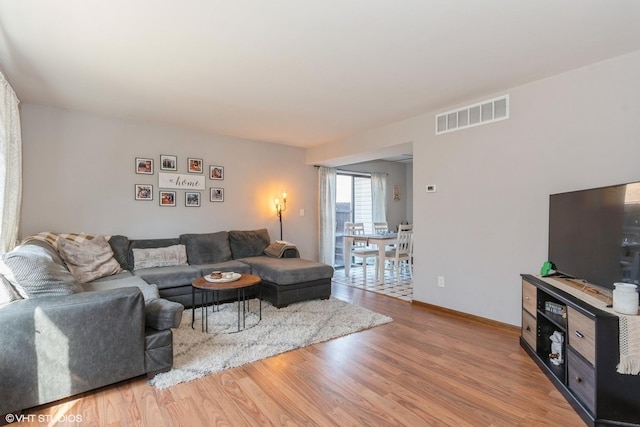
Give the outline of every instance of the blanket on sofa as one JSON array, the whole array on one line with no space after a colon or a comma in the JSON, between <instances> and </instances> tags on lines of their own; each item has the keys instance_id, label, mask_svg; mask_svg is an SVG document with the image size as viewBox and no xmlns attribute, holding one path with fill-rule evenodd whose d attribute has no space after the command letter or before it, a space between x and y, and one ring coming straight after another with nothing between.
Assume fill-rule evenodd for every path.
<instances>
[{"instance_id":1,"label":"blanket on sofa","mask_svg":"<svg viewBox=\"0 0 640 427\"><path fill-rule=\"evenodd\" d=\"M264 254L270 257L275 258L299 258L299 252L296 245L290 242L284 241L277 241L271 244L264 250Z\"/></svg>"}]
</instances>

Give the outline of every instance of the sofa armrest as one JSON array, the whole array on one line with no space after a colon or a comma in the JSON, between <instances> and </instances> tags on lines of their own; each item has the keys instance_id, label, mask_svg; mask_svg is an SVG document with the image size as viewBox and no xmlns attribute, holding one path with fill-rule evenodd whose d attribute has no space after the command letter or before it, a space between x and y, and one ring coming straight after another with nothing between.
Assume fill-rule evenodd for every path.
<instances>
[{"instance_id":1,"label":"sofa armrest","mask_svg":"<svg viewBox=\"0 0 640 427\"><path fill-rule=\"evenodd\" d=\"M183 304L159 298L147 301L145 309L146 319L146 326L159 331L174 328L178 328L180 325L184 308Z\"/></svg>"},{"instance_id":2,"label":"sofa armrest","mask_svg":"<svg viewBox=\"0 0 640 427\"><path fill-rule=\"evenodd\" d=\"M129 378L145 373L144 355L145 327L144 298L139 288L120 288L97 292L83 292L70 295L45 297L16 301L0 308L0 414L23 409L46 403Z\"/></svg>"}]
</instances>

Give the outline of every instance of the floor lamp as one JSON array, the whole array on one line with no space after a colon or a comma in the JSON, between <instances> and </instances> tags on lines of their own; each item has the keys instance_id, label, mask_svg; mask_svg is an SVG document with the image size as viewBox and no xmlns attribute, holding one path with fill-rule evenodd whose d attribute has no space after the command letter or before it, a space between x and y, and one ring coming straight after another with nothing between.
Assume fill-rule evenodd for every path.
<instances>
[{"instance_id":1,"label":"floor lamp","mask_svg":"<svg viewBox=\"0 0 640 427\"><path fill-rule=\"evenodd\" d=\"M286 193L283 193L282 196L283 200L281 204L278 198L275 199L275 203L278 217L279 217L280 227L280 240L284 239L283 238L282 219L282 212L286 211L286 203L287 197Z\"/></svg>"}]
</instances>

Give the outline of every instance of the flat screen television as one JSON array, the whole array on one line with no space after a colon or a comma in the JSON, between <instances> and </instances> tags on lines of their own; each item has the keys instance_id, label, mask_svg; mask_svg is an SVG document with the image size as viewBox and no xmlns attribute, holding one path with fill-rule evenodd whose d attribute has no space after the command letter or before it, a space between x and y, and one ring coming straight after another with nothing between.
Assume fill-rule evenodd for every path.
<instances>
[{"instance_id":1,"label":"flat screen television","mask_svg":"<svg viewBox=\"0 0 640 427\"><path fill-rule=\"evenodd\" d=\"M548 259L554 264L557 273L572 278L579 279L603 288L614 289L614 282L622 282L640 284L640 182L625 184L550 195L549 212L549 242Z\"/></svg>"}]
</instances>

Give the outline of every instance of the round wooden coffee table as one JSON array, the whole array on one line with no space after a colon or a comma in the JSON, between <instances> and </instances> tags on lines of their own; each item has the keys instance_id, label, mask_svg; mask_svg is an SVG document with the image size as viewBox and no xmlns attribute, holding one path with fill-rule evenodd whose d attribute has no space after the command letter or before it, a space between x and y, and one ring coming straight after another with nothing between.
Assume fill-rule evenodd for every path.
<instances>
[{"instance_id":1,"label":"round wooden coffee table","mask_svg":"<svg viewBox=\"0 0 640 427\"><path fill-rule=\"evenodd\" d=\"M253 286L258 286L259 295L258 295L260 311L259 314L259 320L261 320L261 289L259 285L262 279L259 276L250 274L241 274L240 278L234 281L226 282L209 282L203 277L198 278L192 282L192 328L194 330L195 314L196 307L195 302L195 293L196 289L201 290L201 323L203 332L208 332L208 311L206 308L208 301L208 294L212 295L212 303L214 310L217 303L219 309L219 301L218 299L220 291L224 291L237 290L238 314L238 332L245 328L246 306L247 302L245 290ZM242 308L242 317L241 314L241 306ZM241 318L242 320L242 329L241 326Z\"/></svg>"}]
</instances>

